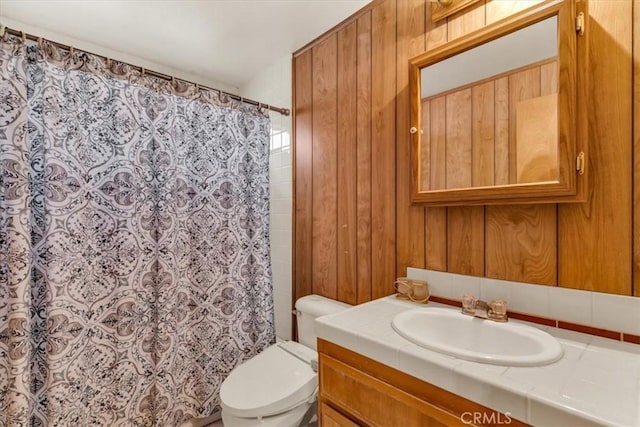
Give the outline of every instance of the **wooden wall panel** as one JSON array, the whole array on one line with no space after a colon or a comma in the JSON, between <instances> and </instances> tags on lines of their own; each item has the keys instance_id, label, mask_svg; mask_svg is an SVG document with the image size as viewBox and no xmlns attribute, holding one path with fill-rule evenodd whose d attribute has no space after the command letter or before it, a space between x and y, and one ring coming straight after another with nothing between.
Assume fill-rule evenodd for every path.
<instances>
[{"instance_id":1,"label":"wooden wall panel","mask_svg":"<svg viewBox=\"0 0 640 427\"><path fill-rule=\"evenodd\" d=\"M442 45L447 42L448 36L448 27L447 20L441 20L436 23L432 22L431 7L428 3L425 12L425 50L429 50Z\"/></svg>"},{"instance_id":2,"label":"wooden wall panel","mask_svg":"<svg viewBox=\"0 0 640 427\"><path fill-rule=\"evenodd\" d=\"M294 172L295 188L294 194L293 243L293 262L294 270L292 276L294 284L293 300L312 293L312 253L311 249L313 208L312 203L312 124L313 116L312 93L312 52L309 51L295 58L293 70L295 76L293 89L295 98L294 114L295 120Z\"/></svg>"},{"instance_id":3,"label":"wooden wall panel","mask_svg":"<svg viewBox=\"0 0 640 427\"><path fill-rule=\"evenodd\" d=\"M555 205L516 205L514 206L491 206L486 209L487 232L486 261L486 276L507 280L553 285L557 284L557 209ZM503 121L508 124L508 137L509 183L517 182L516 118L517 102L541 96L541 85L545 84L545 90L554 89L553 80L541 82L541 68L536 67L508 76L508 119ZM502 182L505 166L500 166L500 177L496 176L496 182ZM545 75L554 68L545 66ZM501 83L500 92L506 90ZM501 99L503 109L505 100Z\"/></svg>"},{"instance_id":4,"label":"wooden wall panel","mask_svg":"<svg viewBox=\"0 0 640 427\"><path fill-rule=\"evenodd\" d=\"M337 35L334 34L312 49L313 59L313 130L312 134L313 144L312 160L313 176L312 183L313 207L312 258L313 292L332 298L337 300L337 256L336 252L337 240L337 74Z\"/></svg>"},{"instance_id":5,"label":"wooden wall panel","mask_svg":"<svg viewBox=\"0 0 640 427\"><path fill-rule=\"evenodd\" d=\"M478 276L484 276L485 265L484 264L484 241L485 237L484 206L476 206L468 207L454 207L448 208L447 225L447 266L449 272Z\"/></svg>"},{"instance_id":6,"label":"wooden wall panel","mask_svg":"<svg viewBox=\"0 0 640 427\"><path fill-rule=\"evenodd\" d=\"M425 208L425 268L433 270L443 271L447 271L447 245L448 241L447 214L447 208L441 207L435 208Z\"/></svg>"},{"instance_id":7,"label":"wooden wall panel","mask_svg":"<svg viewBox=\"0 0 640 427\"><path fill-rule=\"evenodd\" d=\"M396 25L396 0L387 0L373 7L372 14L372 182L372 246L373 250L372 265L372 298L377 298L392 293L396 274L396 214L395 210L396 150L396 129L395 125L396 113L395 103L396 93Z\"/></svg>"},{"instance_id":8,"label":"wooden wall panel","mask_svg":"<svg viewBox=\"0 0 640 427\"><path fill-rule=\"evenodd\" d=\"M432 189L444 189L446 185L446 108L445 96L431 100L430 117L430 127L424 131L430 133L430 180ZM447 208L425 208L425 263L427 268L443 271L447 271Z\"/></svg>"},{"instance_id":9,"label":"wooden wall panel","mask_svg":"<svg viewBox=\"0 0 640 427\"><path fill-rule=\"evenodd\" d=\"M446 248L447 254L447 271L464 274L484 276L484 239L485 235L484 218L484 207L455 207L447 208L447 244ZM447 40L450 41L481 28L485 25L485 1L481 1L472 7L459 12L448 18ZM451 189L450 182L451 173L448 167L454 163L448 161L452 158L447 153L447 187ZM471 141L471 106L469 93L468 137ZM447 113L447 141L451 136L450 132L449 113ZM464 163L468 164L468 171L471 171L471 159L464 156ZM472 184L470 176L463 181ZM449 151L449 143L447 142L447 151Z\"/></svg>"},{"instance_id":10,"label":"wooden wall panel","mask_svg":"<svg viewBox=\"0 0 640 427\"><path fill-rule=\"evenodd\" d=\"M447 271L447 208L441 207L425 208L425 267L429 269ZM431 19L431 8L429 4L425 9L425 49L428 50L439 46L447 42L448 34L448 28L447 21L443 20L434 24Z\"/></svg>"},{"instance_id":11,"label":"wooden wall panel","mask_svg":"<svg viewBox=\"0 0 640 427\"><path fill-rule=\"evenodd\" d=\"M632 31L632 2L593 1L588 4L590 17L587 35L589 39L589 94L594 101L588 104L590 143L588 165L590 169L589 198L587 203L559 205L558 251L559 257L559 286L631 295L631 238L632 126L632 74L631 53Z\"/></svg>"},{"instance_id":12,"label":"wooden wall panel","mask_svg":"<svg viewBox=\"0 0 640 427\"><path fill-rule=\"evenodd\" d=\"M338 116L337 159L338 166L337 207L337 231L338 235L337 246L337 294L338 300L351 304L357 304L357 293L356 260L357 216L356 212L357 196L357 117L356 113L357 93L357 23L355 22L338 31L337 66L337 100Z\"/></svg>"},{"instance_id":13,"label":"wooden wall panel","mask_svg":"<svg viewBox=\"0 0 640 427\"><path fill-rule=\"evenodd\" d=\"M404 220L397 222L396 240L404 243L397 246L397 275L403 275L408 266L424 268L425 260L425 247L424 208L417 206L412 206L410 198L411 194L411 142L409 128L414 125L410 121L409 71L408 62L410 58L424 51L425 39L425 11L425 0L406 0L397 2L397 20L396 63L397 67L396 90L396 138L397 154L396 203L397 217Z\"/></svg>"},{"instance_id":14,"label":"wooden wall panel","mask_svg":"<svg viewBox=\"0 0 640 427\"><path fill-rule=\"evenodd\" d=\"M516 13L539 3L544 0L519 0L515 1L495 0L487 0L486 5L486 25L491 24L501 19L503 19Z\"/></svg>"},{"instance_id":15,"label":"wooden wall panel","mask_svg":"<svg viewBox=\"0 0 640 427\"><path fill-rule=\"evenodd\" d=\"M557 281L556 220L556 205L543 205L486 206L486 276L498 279L552 285L556 285Z\"/></svg>"},{"instance_id":16,"label":"wooden wall panel","mask_svg":"<svg viewBox=\"0 0 640 427\"><path fill-rule=\"evenodd\" d=\"M357 144L357 259L357 302L359 303L371 300L372 271L371 220L371 189L372 185L371 168L371 34L371 11L357 20L357 110L356 114L357 124L356 134Z\"/></svg>"},{"instance_id":17,"label":"wooden wall panel","mask_svg":"<svg viewBox=\"0 0 640 427\"><path fill-rule=\"evenodd\" d=\"M447 40L450 41L467 34L475 30L482 28L485 24L485 1L483 0L466 9L464 9L451 16L447 19Z\"/></svg>"},{"instance_id":18,"label":"wooden wall panel","mask_svg":"<svg viewBox=\"0 0 640 427\"><path fill-rule=\"evenodd\" d=\"M295 54L295 159L294 280L297 297L311 291L353 300L353 281L343 290L338 277L351 277L355 273L355 298L358 303L391 293L393 278L406 273L406 265L503 279L627 294L640 291L640 106L632 123L632 74L635 70L636 107L640 91L638 57L631 67L632 37L638 40L639 15L637 2L591 0L587 36L591 46L589 97L598 101L589 104L590 151L588 161L590 173L589 203L580 204L437 208L410 207L405 189L407 160L405 127L408 123L406 59L421 49L434 48L541 1L488 0L438 23L432 24L427 0L376 0L350 20ZM494 130L471 126L470 137L483 141L482 157L472 154L472 182L490 178L482 173L493 132L493 178L496 183L507 183L515 168L507 157L516 99L552 92L555 82L546 77L555 72L543 67L538 75L513 81L501 79L481 94L471 93L471 115L490 114L489 99L493 96ZM432 100L428 117L432 152L428 165L432 180L444 187L446 178L446 148L437 142L447 131L447 118L432 105L439 102L445 112L445 98ZM356 257L340 257L340 251L354 245L337 227L352 218L355 205ZM341 144L355 137L355 181L339 189L341 181L349 180L348 164L353 165L353 146ZM355 92L355 136L349 136L347 123L354 123L345 111L354 112L347 95ZM355 23L355 51L342 43L354 39L347 27ZM633 49L640 58L640 40ZM510 94L510 85L521 94ZM355 84L352 68L355 53Z\"/></svg>"},{"instance_id":19,"label":"wooden wall panel","mask_svg":"<svg viewBox=\"0 0 640 427\"><path fill-rule=\"evenodd\" d=\"M634 214L633 227L634 245L633 291L634 295L640 296L640 6L635 2L633 9L633 38L634 100L634 169L634 183L633 187L634 199L633 210Z\"/></svg>"}]
</instances>

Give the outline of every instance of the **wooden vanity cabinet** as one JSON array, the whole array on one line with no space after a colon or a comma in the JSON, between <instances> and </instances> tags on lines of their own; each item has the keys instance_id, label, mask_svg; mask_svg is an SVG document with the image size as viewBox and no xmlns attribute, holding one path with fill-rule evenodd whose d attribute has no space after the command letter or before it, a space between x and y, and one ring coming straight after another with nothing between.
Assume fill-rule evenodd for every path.
<instances>
[{"instance_id":1,"label":"wooden vanity cabinet","mask_svg":"<svg viewBox=\"0 0 640 427\"><path fill-rule=\"evenodd\" d=\"M319 366L319 415L320 425L328 427L367 426L403 427L416 426L426 427L447 426L483 426L500 425L521 426L527 425L502 413L490 409L344 348L324 340L318 338Z\"/></svg>"}]
</instances>

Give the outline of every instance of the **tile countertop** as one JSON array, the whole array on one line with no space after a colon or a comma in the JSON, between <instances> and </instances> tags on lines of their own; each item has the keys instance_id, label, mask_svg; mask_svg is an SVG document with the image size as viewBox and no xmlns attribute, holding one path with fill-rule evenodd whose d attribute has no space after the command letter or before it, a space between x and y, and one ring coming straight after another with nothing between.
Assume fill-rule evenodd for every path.
<instances>
[{"instance_id":1,"label":"tile countertop","mask_svg":"<svg viewBox=\"0 0 640 427\"><path fill-rule=\"evenodd\" d=\"M604 425L640 427L640 346L515 320L509 320L544 330L557 338L564 350L563 358L552 364L539 367L512 367L491 365L467 361L425 349L404 339L391 328L391 321L395 315L412 308L431 307L457 308L431 302L426 306L396 299L392 295L337 313L316 319L316 329L319 337L356 352L444 389L533 425L558 427Z\"/></svg>"}]
</instances>

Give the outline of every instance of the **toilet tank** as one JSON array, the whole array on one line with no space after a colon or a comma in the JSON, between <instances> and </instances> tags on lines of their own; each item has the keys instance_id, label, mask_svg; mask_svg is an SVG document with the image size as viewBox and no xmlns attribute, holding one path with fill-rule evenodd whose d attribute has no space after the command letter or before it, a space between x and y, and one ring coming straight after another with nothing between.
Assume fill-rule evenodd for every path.
<instances>
[{"instance_id":1,"label":"toilet tank","mask_svg":"<svg viewBox=\"0 0 640 427\"><path fill-rule=\"evenodd\" d=\"M305 346L317 350L317 335L315 329L315 319L318 317L342 311L353 306L337 301L318 295L308 295L298 299L295 304L297 321L298 341Z\"/></svg>"}]
</instances>

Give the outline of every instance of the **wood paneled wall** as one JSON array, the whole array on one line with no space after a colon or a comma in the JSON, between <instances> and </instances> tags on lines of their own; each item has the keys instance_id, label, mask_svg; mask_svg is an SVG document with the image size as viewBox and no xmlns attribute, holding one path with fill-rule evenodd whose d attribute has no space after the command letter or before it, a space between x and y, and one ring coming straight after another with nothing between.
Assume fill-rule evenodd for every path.
<instances>
[{"instance_id":1,"label":"wood paneled wall","mask_svg":"<svg viewBox=\"0 0 640 427\"><path fill-rule=\"evenodd\" d=\"M640 6L636 0L633 7L633 54L634 86L634 128L633 132L634 138L634 183L633 187L634 191L634 198L633 211L634 215L633 224L633 233L634 237L633 244L634 249L633 290L635 296L640 296Z\"/></svg>"},{"instance_id":2,"label":"wood paneled wall","mask_svg":"<svg viewBox=\"0 0 640 427\"><path fill-rule=\"evenodd\" d=\"M294 272L294 298L313 292L354 304L392 293L395 276L404 275L408 266L503 279L629 295L633 294L632 270L640 277L640 176L639 108L636 108L635 173L632 163L634 147L632 112L632 21L640 31L638 4L634 1L590 0L587 33L590 57L589 150L590 185L587 203L556 205L527 205L426 208L410 204L410 155L408 69L409 58L532 5L539 1L486 0L433 25L428 0L375 0L358 13L294 54ZM496 120L509 120L508 100L494 99ZM509 151L509 132L495 132L495 152ZM494 169L504 177L513 167L506 156L496 155ZM438 115L447 109L438 107L429 117L432 128L447 125ZM638 79L639 48L636 42L635 74ZM438 151L438 141L431 141L432 149ZM632 225L634 203L636 228ZM631 246L635 235L636 252ZM446 154L439 153L446 164Z\"/></svg>"}]
</instances>

